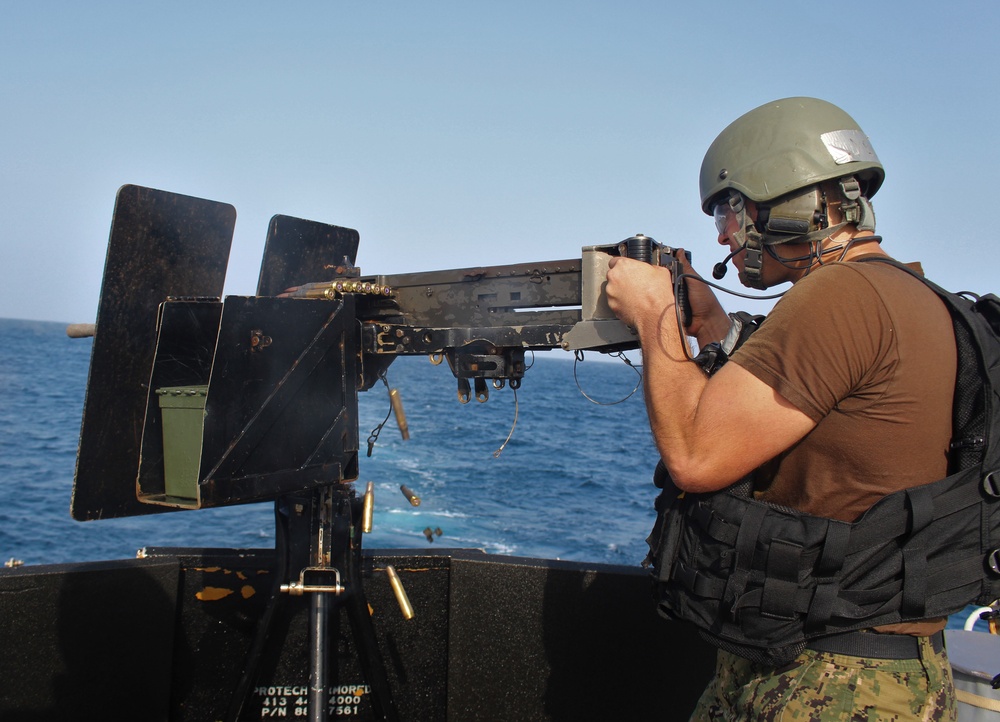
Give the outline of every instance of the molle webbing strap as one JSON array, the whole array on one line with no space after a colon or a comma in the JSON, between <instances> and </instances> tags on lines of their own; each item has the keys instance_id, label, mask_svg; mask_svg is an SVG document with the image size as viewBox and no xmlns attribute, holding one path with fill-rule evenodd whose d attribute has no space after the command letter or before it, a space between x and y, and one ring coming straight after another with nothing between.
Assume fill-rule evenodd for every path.
<instances>
[{"instance_id":1,"label":"molle webbing strap","mask_svg":"<svg viewBox=\"0 0 1000 722\"><path fill-rule=\"evenodd\" d=\"M930 525L935 519L935 502L931 491L928 485L906 489L904 495L909 509L910 523L909 532L911 536L918 534Z\"/></svg>"},{"instance_id":2,"label":"molle webbing strap","mask_svg":"<svg viewBox=\"0 0 1000 722\"><path fill-rule=\"evenodd\" d=\"M750 505L742 519L737 536L735 547L735 560L725 587L722 603L733 607L743 594L749 581L754 559L755 550L761 527L767 512L767 508L761 505Z\"/></svg>"},{"instance_id":3,"label":"molle webbing strap","mask_svg":"<svg viewBox=\"0 0 1000 722\"><path fill-rule=\"evenodd\" d=\"M816 587L815 592L808 606L805 622L805 628L807 632L823 629L830 620L838 605L840 593L840 585L837 579L820 580Z\"/></svg>"},{"instance_id":4,"label":"molle webbing strap","mask_svg":"<svg viewBox=\"0 0 1000 722\"><path fill-rule=\"evenodd\" d=\"M841 570L850 544L851 532L849 523L832 520L827 520L827 527L820 556L815 565L816 588L806 610L805 627L807 631L824 628L838 607L841 588L838 574Z\"/></svg>"},{"instance_id":5,"label":"molle webbing strap","mask_svg":"<svg viewBox=\"0 0 1000 722\"><path fill-rule=\"evenodd\" d=\"M795 606L796 597L799 591L799 575L801 564L802 546L797 544L778 539L772 542L767 553L766 567L761 597L761 613L775 618L793 620L798 612Z\"/></svg>"},{"instance_id":6,"label":"molle webbing strap","mask_svg":"<svg viewBox=\"0 0 1000 722\"><path fill-rule=\"evenodd\" d=\"M978 485L971 479L951 483L953 488L943 491L936 489L936 496L932 491L930 485L908 489L883 498L863 516L861 520L852 526L848 555L862 553L873 546L924 528L933 521L945 519L971 506L979 505L983 499ZM943 482L935 482L934 486Z\"/></svg>"},{"instance_id":7,"label":"molle webbing strap","mask_svg":"<svg viewBox=\"0 0 1000 722\"><path fill-rule=\"evenodd\" d=\"M674 566L671 580L680 584L687 590L698 597L713 599L722 599L725 592L726 580L710 577L687 565L682 562L678 562Z\"/></svg>"},{"instance_id":8,"label":"molle webbing strap","mask_svg":"<svg viewBox=\"0 0 1000 722\"><path fill-rule=\"evenodd\" d=\"M713 539L735 547L741 526L739 523L733 523L728 521L714 511L710 505L698 502L691 510L691 519L696 523Z\"/></svg>"},{"instance_id":9,"label":"molle webbing strap","mask_svg":"<svg viewBox=\"0 0 1000 722\"><path fill-rule=\"evenodd\" d=\"M926 550L922 548L912 548L907 546L902 549L903 565L903 592L901 602L901 611L905 616L919 618L924 615L927 586L927 563Z\"/></svg>"},{"instance_id":10,"label":"molle webbing strap","mask_svg":"<svg viewBox=\"0 0 1000 722\"><path fill-rule=\"evenodd\" d=\"M934 569L927 574L926 591L926 600L925 604L927 608L941 608L957 590L964 590L963 594L971 598L979 595L982 588L983 568L981 560L978 556L965 556L934 565Z\"/></svg>"},{"instance_id":11,"label":"molle webbing strap","mask_svg":"<svg viewBox=\"0 0 1000 722\"><path fill-rule=\"evenodd\" d=\"M874 589L862 590L851 590L837 589L839 583L835 580L817 587L799 586L790 594L787 605L812 623L805 624L813 632L820 630L824 624L834 617L841 621L841 626L860 628L866 624L851 624L855 622L866 622L897 605L901 599L901 582L893 581ZM733 613L758 610L764 615L763 588L755 588L744 593L732 608ZM884 618L886 623L900 620L897 616ZM816 594L823 594L818 600ZM786 617L773 617L781 620ZM766 614L769 618L775 615Z\"/></svg>"},{"instance_id":12,"label":"molle webbing strap","mask_svg":"<svg viewBox=\"0 0 1000 722\"><path fill-rule=\"evenodd\" d=\"M844 560L849 548L851 537L851 524L834 520L827 520L827 528L820 558L816 565L816 575L823 577L829 577L838 573L842 567Z\"/></svg>"}]
</instances>

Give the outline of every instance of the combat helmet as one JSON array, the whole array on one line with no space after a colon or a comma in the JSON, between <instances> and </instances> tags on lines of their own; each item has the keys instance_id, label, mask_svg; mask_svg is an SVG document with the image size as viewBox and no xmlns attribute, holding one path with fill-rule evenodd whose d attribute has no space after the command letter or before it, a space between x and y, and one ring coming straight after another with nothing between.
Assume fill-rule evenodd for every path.
<instances>
[{"instance_id":1,"label":"combat helmet","mask_svg":"<svg viewBox=\"0 0 1000 722\"><path fill-rule=\"evenodd\" d=\"M874 213L868 200L877 192L884 178L884 170L864 132L853 118L834 104L813 98L793 97L765 104L736 119L713 141L703 160L699 179L702 210L712 216L723 202L738 215L740 231L734 237L747 250L746 267L749 285L760 284L760 255L765 246L789 242L814 242L838 230L828 226L820 183L840 179L844 225L852 223L862 230L874 230ZM756 224L749 222L743 208L744 199L753 200L759 210Z\"/></svg>"}]
</instances>

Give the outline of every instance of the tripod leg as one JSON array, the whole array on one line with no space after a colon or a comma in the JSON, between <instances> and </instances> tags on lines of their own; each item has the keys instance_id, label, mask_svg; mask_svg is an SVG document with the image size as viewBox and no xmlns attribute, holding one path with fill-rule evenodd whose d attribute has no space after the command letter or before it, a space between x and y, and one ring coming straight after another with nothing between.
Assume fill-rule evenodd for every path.
<instances>
[{"instance_id":1,"label":"tripod leg","mask_svg":"<svg viewBox=\"0 0 1000 722\"><path fill-rule=\"evenodd\" d=\"M286 543L287 531L287 517L282 511L281 501L275 501L276 538L275 563L273 588L264 613L258 622L256 631L244 665L244 671L230 702L227 712L226 722L237 722L243 711L258 670L271 629L273 620L281 599L280 586L284 583L287 570Z\"/></svg>"},{"instance_id":2,"label":"tripod leg","mask_svg":"<svg viewBox=\"0 0 1000 722\"><path fill-rule=\"evenodd\" d=\"M361 583L360 566L361 550L359 533L354 548L345 555L346 575L351 593L345 603L363 674L372 691L372 702L373 710L379 718L388 722L398 722L399 716L393 699L386 669L378 644L366 597Z\"/></svg>"}]
</instances>

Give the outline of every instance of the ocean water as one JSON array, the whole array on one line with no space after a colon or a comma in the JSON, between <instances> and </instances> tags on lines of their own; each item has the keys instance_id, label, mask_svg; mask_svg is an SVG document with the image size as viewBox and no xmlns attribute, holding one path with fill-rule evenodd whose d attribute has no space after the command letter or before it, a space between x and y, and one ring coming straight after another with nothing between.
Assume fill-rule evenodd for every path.
<instances>
[{"instance_id":1,"label":"ocean water","mask_svg":"<svg viewBox=\"0 0 1000 722\"><path fill-rule=\"evenodd\" d=\"M389 368L388 381L402 395L411 437L404 442L391 414L387 391L382 385L359 395L361 454L359 488L374 481L376 496L373 532L364 540L365 548L478 548L494 554L638 565L646 554L645 538L654 521L651 473L657 458L648 428L636 372L624 364L588 359L576 365L568 353L538 354L515 398L512 389L492 390L489 402L458 403L455 380L446 365L433 366L424 358L400 358ZM72 521L69 512L77 447L92 340L67 338L63 324L0 319L0 562L15 559L31 565L129 558L146 546L271 548L274 544L273 504L265 503L85 522ZM364 455L366 437L388 416L370 458ZM949 619L949 628L960 628L975 608L970 607ZM399 490L405 484L422 499L414 508ZM985 622L976 622L975 630L986 631Z\"/></svg>"},{"instance_id":2,"label":"ocean water","mask_svg":"<svg viewBox=\"0 0 1000 722\"><path fill-rule=\"evenodd\" d=\"M646 556L645 537L653 522L651 472L656 460L640 391L629 397L639 379L632 367L588 358L576 365L568 352L538 354L515 397L512 389L492 390L489 402L458 403L456 382L446 365L434 366L425 358L400 358L389 368L388 382L401 393L411 436L404 442L392 416L383 428L370 458L364 455L366 438L390 410L387 390L382 385L359 395L361 454L359 492L369 480L375 483L374 531L364 539L366 548L478 547L491 553L636 565ZM126 558L145 546L273 547L273 504L265 503L85 522L73 521L68 513L92 340L67 338L63 324L0 320L0 560L39 564ZM399 490L404 483L422 499L419 507L412 507ZM494 456L514 427L499 457ZM423 530L436 530L430 542Z\"/></svg>"}]
</instances>

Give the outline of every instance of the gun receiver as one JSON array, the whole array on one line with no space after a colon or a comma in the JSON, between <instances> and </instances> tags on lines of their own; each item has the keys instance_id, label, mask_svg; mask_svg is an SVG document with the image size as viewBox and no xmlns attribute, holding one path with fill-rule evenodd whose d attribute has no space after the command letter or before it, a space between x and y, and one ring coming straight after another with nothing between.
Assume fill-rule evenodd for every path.
<instances>
[{"instance_id":1,"label":"gun receiver","mask_svg":"<svg viewBox=\"0 0 1000 722\"><path fill-rule=\"evenodd\" d=\"M427 355L446 359L460 383L459 400L469 401L462 391L464 379L491 379L509 382L516 388L524 374L524 351L549 349L615 351L638 348L636 333L617 320L608 305L604 289L610 259L615 256L629 256L655 264L672 265L677 251L640 234L616 244L583 247L580 259L365 277L347 263L337 267L337 276L329 281L304 284L281 295L296 298L329 299L356 294L356 315L362 326L361 343L364 371L360 390L369 388L375 381L374 375L399 355ZM485 392L476 396L485 401Z\"/></svg>"},{"instance_id":2,"label":"gun receiver","mask_svg":"<svg viewBox=\"0 0 1000 722\"><path fill-rule=\"evenodd\" d=\"M459 400L471 399L470 379L480 402L488 399L487 378L495 388L518 387L525 373L525 351L550 349L615 351L637 347L637 336L610 313L604 293L608 261L620 254L663 265L673 263L675 251L641 235L620 243L582 248L581 259L365 277L354 264L360 237L354 230L277 215L271 220L256 296L221 296L235 216L232 206L129 185L119 191L110 240L91 365L74 490L73 516L87 519L245 503L355 479L358 473L357 392L372 387L398 355L424 355L447 360L459 384Z\"/></svg>"}]
</instances>

